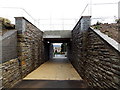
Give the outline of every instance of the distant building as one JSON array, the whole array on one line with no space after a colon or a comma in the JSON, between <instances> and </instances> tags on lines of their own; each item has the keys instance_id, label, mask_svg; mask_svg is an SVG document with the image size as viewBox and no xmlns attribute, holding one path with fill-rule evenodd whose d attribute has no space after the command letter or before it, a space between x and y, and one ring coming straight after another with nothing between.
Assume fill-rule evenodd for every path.
<instances>
[{"instance_id":1,"label":"distant building","mask_svg":"<svg viewBox=\"0 0 120 90\"><path fill-rule=\"evenodd\" d=\"M61 52L61 47L54 47L54 52L57 52L55 51L60 52Z\"/></svg>"},{"instance_id":2,"label":"distant building","mask_svg":"<svg viewBox=\"0 0 120 90\"><path fill-rule=\"evenodd\" d=\"M57 52L61 52L61 45L54 45L53 48L55 53L57 50Z\"/></svg>"},{"instance_id":3,"label":"distant building","mask_svg":"<svg viewBox=\"0 0 120 90\"><path fill-rule=\"evenodd\" d=\"M120 0L118 3L118 18L120 18Z\"/></svg>"}]
</instances>

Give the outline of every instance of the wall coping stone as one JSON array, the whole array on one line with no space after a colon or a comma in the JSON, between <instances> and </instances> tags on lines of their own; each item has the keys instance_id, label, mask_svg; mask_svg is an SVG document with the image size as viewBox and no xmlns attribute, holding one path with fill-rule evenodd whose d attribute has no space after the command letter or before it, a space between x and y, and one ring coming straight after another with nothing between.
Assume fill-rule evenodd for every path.
<instances>
[{"instance_id":1,"label":"wall coping stone","mask_svg":"<svg viewBox=\"0 0 120 90\"><path fill-rule=\"evenodd\" d=\"M8 37L17 32L17 30L11 30L7 31L2 37L2 40Z\"/></svg>"},{"instance_id":2,"label":"wall coping stone","mask_svg":"<svg viewBox=\"0 0 120 90\"><path fill-rule=\"evenodd\" d=\"M91 27L90 26L91 30L92 30L102 38L113 47L118 51L120 52L120 47L119 49L120 45L117 41L116 41L110 37L109 37L105 34L101 32L100 31L100 30L95 29Z\"/></svg>"},{"instance_id":3,"label":"wall coping stone","mask_svg":"<svg viewBox=\"0 0 120 90\"><path fill-rule=\"evenodd\" d=\"M80 18L75 26L72 31L73 33L73 30L78 26L76 25L80 24L81 19L86 18L91 18L91 16L81 16L81 18Z\"/></svg>"},{"instance_id":4,"label":"wall coping stone","mask_svg":"<svg viewBox=\"0 0 120 90\"><path fill-rule=\"evenodd\" d=\"M14 17L16 20L18 18L23 19L31 24L36 28L39 29L43 34L43 31L42 31L36 26L24 17Z\"/></svg>"}]
</instances>

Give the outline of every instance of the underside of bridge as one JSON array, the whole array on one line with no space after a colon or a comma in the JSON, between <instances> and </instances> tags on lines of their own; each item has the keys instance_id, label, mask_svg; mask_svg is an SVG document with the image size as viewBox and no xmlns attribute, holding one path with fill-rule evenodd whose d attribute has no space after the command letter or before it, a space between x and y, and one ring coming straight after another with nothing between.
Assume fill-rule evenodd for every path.
<instances>
[{"instance_id":1,"label":"underside of bridge","mask_svg":"<svg viewBox=\"0 0 120 90\"><path fill-rule=\"evenodd\" d=\"M51 59L53 58L53 43L67 43L67 48L68 46L69 48L68 44L69 45L68 43L70 43L72 36L71 35L71 31L69 30L47 30L49 31L44 31L43 37L44 43L48 43L43 45L46 45L44 46L49 48L50 49L45 51L49 54L46 54L50 57L48 58ZM68 49L67 52L68 54Z\"/></svg>"},{"instance_id":2,"label":"underside of bridge","mask_svg":"<svg viewBox=\"0 0 120 90\"><path fill-rule=\"evenodd\" d=\"M72 38L44 38L44 41L50 43L69 43L71 39Z\"/></svg>"},{"instance_id":3,"label":"underside of bridge","mask_svg":"<svg viewBox=\"0 0 120 90\"><path fill-rule=\"evenodd\" d=\"M48 60L32 72L27 75L27 76L23 78L24 79L13 87L16 88L86 88L88 87L87 83L83 80L73 66L70 62L68 58L68 56L66 56L63 54L56 54L58 55L54 56L54 51L53 44L56 43L66 43L67 47L67 52L66 50L67 54L68 54L70 50L68 50L68 48L70 44L69 45L71 38L71 37L68 38L43 38L44 45L45 59ZM53 31L52 33L54 33ZM54 35L52 36L54 37ZM75 84L72 84L73 83Z\"/></svg>"},{"instance_id":4,"label":"underside of bridge","mask_svg":"<svg viewBox=\"0 0 120 90\"><path fill-rule=\"evenodd\" d=\"M46 58L47 56L49 61L51 59L52 59L54 55L52 54L54 53L53 50L54 52L53 48L54 50L53 45L55 43L66 43L67 47L67 51L66 51L68 54L68 49L71 38L44 38L44 44L45 42L44 47L47 48L45 51L47 54Z\"/></svg>"}]
</instances>

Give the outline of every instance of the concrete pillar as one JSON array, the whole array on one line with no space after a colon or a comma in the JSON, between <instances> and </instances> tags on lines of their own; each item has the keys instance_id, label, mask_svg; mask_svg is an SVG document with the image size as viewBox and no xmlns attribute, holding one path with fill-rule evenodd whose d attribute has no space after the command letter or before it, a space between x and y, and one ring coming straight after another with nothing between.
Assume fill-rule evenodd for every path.
<instances>
[{"instance_id":1,"label":"concrete pillar","mask_svg":"<svg viewBox=\"0 0 120 90\"><path fill-rule=\"evenodd\" d=\"M80 30L83 32L87 30L88 30L89 26L90 28L91 22L91 18L90 20L91 16L82 16L80 22L81 26L80 24L81 28Z\"/></svg>"},{"instance_id":2,"label":"concrete pillar","mask_svg":"<svg viewBox=\"0 0 120 90\"><path fill-rule=\"evenodd\" d=\"M24 17L15 17L15 28L18 32L18 34L23 34L21 33L25 31L25 23L26 21Z\"/></svg>"},{"instance_id":3,"label":"concrete pillar","mask_svg":"<svg viewBox=\"0 0 120 90\"><path fill-rule=\"evenodd\" d=\"M80 32L81 32L83 37L82 38L82 43L83 41L82 46L82 51L84 54L82 56L83 60L86 60L87 52L86 54L88 42L88 30L91 24L91 18L90 20L91 16L82 16L80 21L81 23L81 27L79 28L81 28Z\"/></svg>"},{"instance_id":4,"label":"concrete pillar","mask_svg":"<svg viewBox=\"0 0 120 90\"><path fill-rule=\"evenodd\" d=\"M120 20L120 0L118 3L118 17Z\"/></svg>"},{"instance_id":5,"label":"concrete pillar","mask_svg":"<svg viewBox=\"0 0 120 90\"><path fill-rule=\"evenodd\" d=\"M49 59L52 60L53 58L53 44L51 42L49 49L49 56L50 54Z\"/></svg>"}]
</instances>

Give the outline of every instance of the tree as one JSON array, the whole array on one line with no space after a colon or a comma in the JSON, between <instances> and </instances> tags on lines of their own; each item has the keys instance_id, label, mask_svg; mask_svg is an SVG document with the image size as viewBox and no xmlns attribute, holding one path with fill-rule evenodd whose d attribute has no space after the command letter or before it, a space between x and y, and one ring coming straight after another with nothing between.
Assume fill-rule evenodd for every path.
<instances>
[{"instance_id":1,"label":"tree","mask_svg":"<svg viewBox=\"0 0 120 90\"><path fill-rule=\"evenodd\" d=\"M114 20L118 23L120 23L120 19L118 19Z\"/></svg>"},{"instance_id":2,"label":"tree","mask_svg":"<svg viewBox=\"0 0 120 90\"><path fill-rule=\"evenodd\" d=\"M67 44L65 43L64 42L61 46L61 52L66 52L67 50Z\"/></svg>"}]
</instances>

